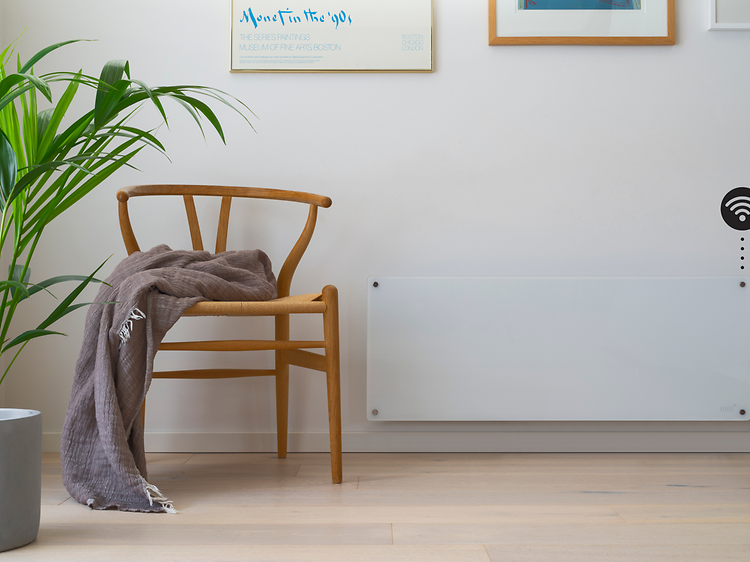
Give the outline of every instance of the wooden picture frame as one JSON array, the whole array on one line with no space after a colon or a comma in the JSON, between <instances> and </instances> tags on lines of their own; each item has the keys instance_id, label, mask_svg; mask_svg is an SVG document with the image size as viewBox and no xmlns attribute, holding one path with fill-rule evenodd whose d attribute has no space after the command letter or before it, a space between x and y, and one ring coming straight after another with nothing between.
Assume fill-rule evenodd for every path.
<instances>
[{"instance_id":1,"label":"wooden picture frame","mask_svg":"<svg viewBox=\"0 0 750 562\"><path fill-rule=\"evenodd\" d=\"M518 9L519 0L489 0L489 45L675 45L675 0L640 0L646 6L635 15L629 10L582 10L574 9L552 10L530 10ZM577 31L585 28L589 29L600 27L603 32Z\"/></svg>"}]
</instances>

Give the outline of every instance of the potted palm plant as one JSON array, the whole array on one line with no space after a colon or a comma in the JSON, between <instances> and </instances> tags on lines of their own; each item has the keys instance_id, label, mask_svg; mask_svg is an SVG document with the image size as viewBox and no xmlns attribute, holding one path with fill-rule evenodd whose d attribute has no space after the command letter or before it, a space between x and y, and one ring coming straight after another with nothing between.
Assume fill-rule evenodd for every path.
<instances>
[{"instance_id":1,"label":"potted palm plant","mask_svg":"<svg viewBox=\"0 0 750 562\"><path fill-rule=\"evenodd\" d=\"M194 118L203 133L201 122L205 119L224 141L223 129L209 103L217 102L230 107L249 123L247 106L235 98L213 88L191 85L152 87L131 78L128 61L120 60L106 63L98 79L78 71L34 74L34 66L49 53L76 41L69 41L48 46L22 64L20 57L12 62L18 40L0 53L0 258L7 267L0 270L0 358L4 359L0 373L0 386L21 352L31 340L59 333L50 328L56 321L85 304L75 302L88 283L97 282L94 275L68 275L34 281L31 270L34 252L47 226L122 167L131 165L131 160L145 147L166 152L153 131L132 126L130 117L144 104L155 106L160 122L168 123L163 101L174 101ZM35 540L39 526L41 478L41 414L32 410L0 409L0 552L21 546ZM75 286L38 326L20 332L14 331L13 316L20 306L26 306L36 294L57 289L59 283L75 282ZM71 104L78 94L88 89L95 93L93 107L82 115L70 115ZM52 106L40 111L37 104L40 95ZM56 100L53 96L54 85L59 85L62 93Z\"/></svg>"}]
</instances>

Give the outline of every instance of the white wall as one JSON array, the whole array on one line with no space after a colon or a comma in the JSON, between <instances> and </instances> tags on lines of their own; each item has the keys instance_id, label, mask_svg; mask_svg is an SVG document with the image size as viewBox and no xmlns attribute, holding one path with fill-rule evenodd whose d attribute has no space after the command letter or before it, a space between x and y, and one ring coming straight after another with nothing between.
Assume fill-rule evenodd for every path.
<instances>
[{"instance_id":1,"label":"white wall","mask_svg":"<svg viewBox=\"0 0 750 562\"><path fill-rule=\"evenodd\" d=\"M226 148L212 135L205 144L193 125L173 108L172 132L161 131L173 162L146 154L137 163L142 172L124 171L60 220L39 249L34 276L88 272L112 253L107 272L125 255L118 230L114 194L119 185L150 182L194 182L259 185L310 191L330 195L335 204L321 213L319 228L295 283L296 291L311 292L330 282L338 286L341 294L343 424L346 450L750 450L747 423L368 423L365 414L366 278L371 275L734 275L739 273L738 235L723 224L717 209L727 190L750 181L747 167L750 76L750 32L707 32L707 5L702 1L678 1L676 47L487 46L487 1L434 1L434 74L229 74L228 69L228 0L131 0L125 4L106 0L3 0L3 36L11 39L28 26L20 47L26 58L44 45L71 38L97 38L99 43L73 45L50 56L38 71L65 68L96 73L109 58L129 58L134 76L152 85L190 82L215 86L243 99L257 114L256 134L226 111L220 112L229 136ZM275 427L270 379L211 382L156 381L148 398L149 447L164 450L273 449ZM82 312L61 326L70 336L31 344L6 389L6 404L43 410L47 449L57 446L81 338ZM292 449L325 450L327 425L323 376L298 370L292 376L290 427ZM237 209L229 241L245 237L277 259L290 238L260 236L248 209ZM183 227L184 217L160 210L141 224L170 235ZM314 265L324 258L331 264L324 269ZM311 332L314 326L304 324L299 333ZM174 234L175 245L188 239Z\"/></svg>"}]
</instances>

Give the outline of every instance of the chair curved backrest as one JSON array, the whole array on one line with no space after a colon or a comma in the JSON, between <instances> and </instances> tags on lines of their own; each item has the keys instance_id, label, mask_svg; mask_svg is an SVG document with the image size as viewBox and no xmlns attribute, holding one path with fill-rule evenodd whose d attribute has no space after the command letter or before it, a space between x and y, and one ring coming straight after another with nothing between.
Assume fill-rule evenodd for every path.
<instances>
[{"instance_id":1,"label":"chair curved backrest","mask_svg":"<svg viewBox=\"0 0 750 562\"><path fill-rule=\"evenodd\" d=\"M121 189L117 192L119 219L121 231L128 255L140 249L132 227L128 211L128 202L131 197L152 196L182 196L186 210L193 250L203 250L203 243L193 196L210 196L223 198L219 214L215 254L226 251L229 220L232 200L234 197L295 202L309 204L309 211L307 221L299 238L285 260L277 278L277 289L279 298L289 296L293 275L312 237L316 224L318 207L329 208L332 203L329 197L302 192L252 187L201 185L152 184L131 186Z\"/></svg>"}]
</instances>

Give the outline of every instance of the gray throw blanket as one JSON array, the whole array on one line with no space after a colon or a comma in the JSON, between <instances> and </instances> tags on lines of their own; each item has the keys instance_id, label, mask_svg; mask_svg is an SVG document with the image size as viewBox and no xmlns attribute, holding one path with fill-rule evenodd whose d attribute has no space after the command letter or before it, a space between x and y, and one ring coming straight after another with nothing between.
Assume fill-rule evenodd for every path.
<instances>
[{"instance_id":1,"label":"gray throw blanket","mask_svg":"<svg viewBox=\"0 0 750 562\"><path fill-rule=\"evenodd\" d=\"M207 252L173 251L163 245L146 252L136 252L121 262L99 291L96 302L113 304L93 304L87 314L82 348L76 366L75 379L62 433L61 454L64 484L72 497L94 509L114 509L145 512L174 512L172 505L157 488L148 483L143 439L144 433L140 411L152 377L154 356L165 334L187 308L202 300L233 301L271 300L276 297L276 283L269 258L259 250L211 254Z\"/></svg>"}]
</instances>

